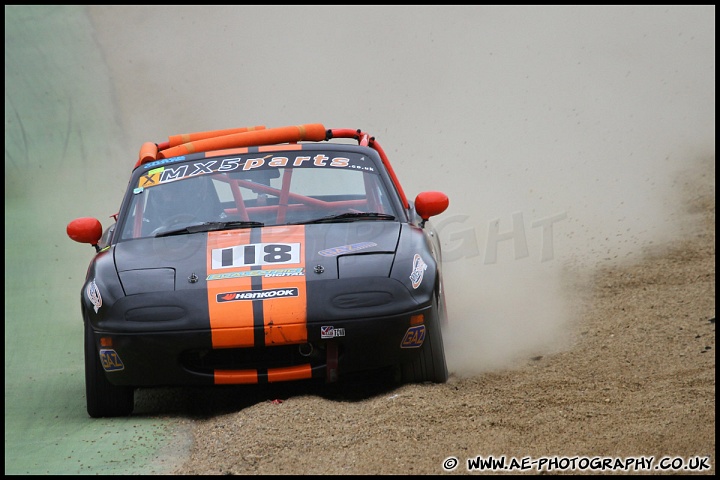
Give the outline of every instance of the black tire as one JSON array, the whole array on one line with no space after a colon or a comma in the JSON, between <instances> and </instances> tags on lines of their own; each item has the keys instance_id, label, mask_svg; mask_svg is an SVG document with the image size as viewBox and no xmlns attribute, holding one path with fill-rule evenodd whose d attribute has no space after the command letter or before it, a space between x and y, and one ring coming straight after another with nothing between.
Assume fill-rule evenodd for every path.
<instances>
[{"instance_id":1,"label":"black tire","mask_svg":"<svg viewBox=\"0 0 720 480\"><path fill-rule=\"evenodd\" d=\"M84 345L87 412L92 418L129 416L132 412L134 407L134 388L112 385L107 379L98 354L90 324L86 319L85 324L85 338Z\"/></svg>"},{"instance_id":2,"label":"black tire","mask_svg":"<svg viewBox=\"0 0 720 480\"><path fill-rule=\"evenodd\" d=\"M442 383L447 382L449 376L446 361L442 336L441 327L445 320L441 317L445 315L444 301L439 301L443 307L439 308L437 296L433 301L432 308L426 320L426 335L419 355L416 360L400 365L400 380L404 383L421 383L425 382Z\"/></svg>"}]
</instances>

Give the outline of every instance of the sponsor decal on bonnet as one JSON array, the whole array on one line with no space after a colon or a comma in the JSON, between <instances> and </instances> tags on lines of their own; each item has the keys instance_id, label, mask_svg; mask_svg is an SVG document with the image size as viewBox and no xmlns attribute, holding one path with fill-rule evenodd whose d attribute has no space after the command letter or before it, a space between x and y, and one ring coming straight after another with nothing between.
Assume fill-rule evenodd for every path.
<instances>
[{"instance_id":1,"label":"sponsor decal on bonnet","mask_svg":"<svg viewBox=\"0 0 720 480\"><path fill-rule=\"evenodd\" d=\"M298 295L298 288L293 287L291 288L283 288L262 290L244 291L221 293L216 295L216 301L220 303L245 300L259 300L276 298L297 297Z\"/></svg>"},{"instance_id":2,"label":"sponsor decal on bonnet","mask_svg":"<svg viewBox=\"0 0 720 480\"><path fill-rule=\"evenodd\" d=\"M416 289L419 287L423 279L424 272L427 268L427 264L423 261L419 254L415 254L413 261L413 267L412 272L409 278L410 278L413 288Z\"/></svg>"},{"instance_id":3,"label":"sponsor decal on bonnet","mask_svg":"<svg viewBox=\"0 0 720 480\"><path fill-rule=\"evenodd\" d=\"M88 284L86 291L88 298L93 305L95 313L97 313L99 309L102 305L102 299L98 288L94 279Z\"/></svg>"},{"instance_id":4,"label":"sponsor decal on bonnet","mask_svg":"<svg viewBox=\"0 0 720 480\"><path fill-rule=\"evenodd\" d=\"M257 270L242 271L208 275L207 280L218 280L234 278L253 277L277 277L300 276L304 276L304 268L289 268L285 269Z\"/></svg>"},{"instance_id":5,"label":"sponsor decal on bonnet","mask_svg":"<svg viewBox=\"0 0 720 480\"><path fill-rule=\"evenodd\" d=\"M352 252L372 247L377 246L377 244L373 242L362 242L353 244L334 247L319 251L318 254L322 256L338 256L338 255Z\"/></svg>"}]
</instances>

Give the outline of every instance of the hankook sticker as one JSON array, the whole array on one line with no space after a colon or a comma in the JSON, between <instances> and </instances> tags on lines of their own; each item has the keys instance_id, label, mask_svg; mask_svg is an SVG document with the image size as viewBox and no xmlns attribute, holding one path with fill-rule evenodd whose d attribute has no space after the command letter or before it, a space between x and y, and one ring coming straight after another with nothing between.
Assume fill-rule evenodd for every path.
<instances>
[{"instance_id":1,"label":"hankook sticker","mask_svg":"<svg viewBox=\"0 0 720 480\"><path fill-rule=\"evenodd\" d=\"M291 288L284 288L261 290L246 291L230 292L217 294L216 300L219 303L246 300L259 300L289 297L296 297L299 295L298 288L293 287Z\"/></svg>"}]
</instances>

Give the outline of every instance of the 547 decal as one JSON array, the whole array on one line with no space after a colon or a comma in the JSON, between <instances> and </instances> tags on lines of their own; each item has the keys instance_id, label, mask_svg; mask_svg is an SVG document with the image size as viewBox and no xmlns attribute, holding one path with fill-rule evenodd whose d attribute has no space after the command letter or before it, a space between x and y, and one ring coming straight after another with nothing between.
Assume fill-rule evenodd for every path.
<instances>
[{"instance_id":1,"label":"547 decal","mask_svg":"<svg viewBox=\"0 0 720 480\"><path fill-rule=\"evenodd\" d=\"M255 243L217 249L212 250L212 260L211 269L218 269L246 267L269 265L296 264L300 262L301 254L300 243Z\"/></svg>"}]
</instances>

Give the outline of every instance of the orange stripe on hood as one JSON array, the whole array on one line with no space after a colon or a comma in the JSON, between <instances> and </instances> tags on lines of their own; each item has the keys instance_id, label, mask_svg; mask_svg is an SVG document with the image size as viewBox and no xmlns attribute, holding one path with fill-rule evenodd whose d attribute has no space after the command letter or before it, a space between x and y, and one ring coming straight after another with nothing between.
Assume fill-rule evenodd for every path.
<instances>
[{"instance_id":1,"label":"orange stripe on hood","mask_svg":"<svg viewBox=\"0 0 720 480\"><path fill-rule=\"evenodd\" d=\"M263 305L266 345L289 344L299 344L307 341L307 305L305 255L305 227L300 225L270 227L263 229L262 242L267 243L289 244L300 243L300 262L296 264L284 264L283 267L290 268L301 268L305 274L301 276L293 276L263 277L262 283L264 289L287 288L298 288L298 297L278 298L263 300ZM265 265L262 270L270 270L276 267Z\"/></svg>"},{"instance_id":2,"label":"orange stripe on hood","mask_svg":"<svg viewBox=\"0 0 720 480\"><path fill-rule=\"evenodd\" d=\"M209 313L213 348L250 347L254 345L253 322L253 310L251 301L238 301L218 302L217 296L221 294L230 294L240 291L246 291L251 289L251 276L239 276L234 278L226 278L214 280L208 280L207 284ZM207 249L207 268L208 276L215 275L226 275L250 271L251 267L229 268L213 268L212 256L214 251L250 243L250 229L208 233Z\"/></svg>"},{"instance_id":3,"label":"orange stripe on hood","mask_svg":"<svg viewBox=\"0 0 720 480\"><path fill-rule=\"evenodd\" d=\"M254 325L264 325L264 345L298 344L307 342L307 303L305 257L305 227L301 225L265 227L252 246L250 229L215 232L209 232L207 248L208 294L209 314L213 348L238 348L255 346ZM235 295L258 293L258 284L261 292L279 289L297 289L297 295L270 297L262 299L236 299ZM290 244L300 245L296 261L284 261L285 249ZM229 266L224 267L217 265L224 252L228 258L235 258ZM262 302L263 319L256 318L260 311L252 307L256 302ZM264 244L268 251L261 251L259 243ZM256 290L252 290L254 278Z\"/></svg>"}]
</instances>

